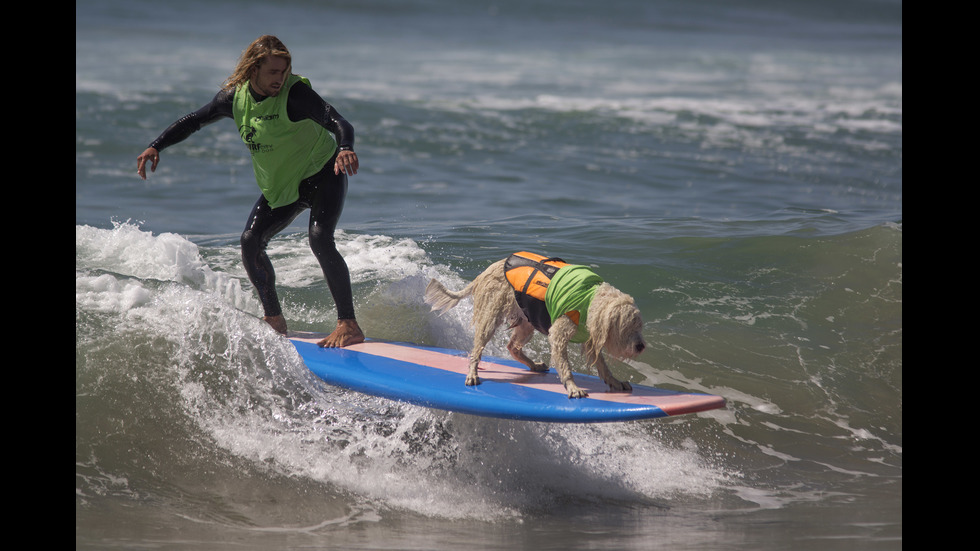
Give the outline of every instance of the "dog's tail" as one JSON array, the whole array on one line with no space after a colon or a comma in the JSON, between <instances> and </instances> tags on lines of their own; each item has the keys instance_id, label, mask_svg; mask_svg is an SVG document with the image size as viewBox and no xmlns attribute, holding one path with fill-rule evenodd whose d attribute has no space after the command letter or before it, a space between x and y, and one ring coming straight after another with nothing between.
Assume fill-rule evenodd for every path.
<instances>
[{"instance_id":1,"label":"dog's tail","mask_svg":"<svg viewBox=\"0 0 980 551\"><path fill-rule=\"evenodd\" d=\"M424 301L431 306L431 311L446 311L454 307L464 298L470 295L472 291L472 283L462 290L457 292L448 290L441 283L434 279L432 279L425 290Z\"/></svg>"}]
</instances>

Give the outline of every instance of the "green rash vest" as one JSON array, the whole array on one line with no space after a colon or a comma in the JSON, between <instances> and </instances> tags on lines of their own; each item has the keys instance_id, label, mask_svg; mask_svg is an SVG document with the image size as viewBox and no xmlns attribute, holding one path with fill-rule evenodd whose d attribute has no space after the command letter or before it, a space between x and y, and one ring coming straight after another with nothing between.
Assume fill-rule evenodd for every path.
<instances>
[{"instance_id":1,"label":"green rash vest","mask_svg":"<svg viewBox=\"0 0 980 551\"><path fill-rule=\"evenodd\" d=\"M587 320L588 310L597 290L603 279L586 266L576 265L570 265L560 269L552 279L546 292L545 299L546 308L551 317L552 323L567 312L579 311L579 318L575 335L571 338L571 342L579 343L584 342L588 339Z\"/></svg>"},{"instance_id":2,"label":"green rash vest","mask_svg":"<svg viewBox=\"0 0 980 551\"><path fill-rule=\"evenodd\" d=\"M233 102L233 117L243 141L250 152L256 180L270 207L275 208L294 203L299 197L299 183L320 171L334 154L337 147L335 139L330 132L312 120L290 121L287 112L287 101L291 87L299 81L310 85L309 79L298 75L289 75L279 94L256 101L250 92L248 81L235 91Z\"/></svg>"}]
</instances>

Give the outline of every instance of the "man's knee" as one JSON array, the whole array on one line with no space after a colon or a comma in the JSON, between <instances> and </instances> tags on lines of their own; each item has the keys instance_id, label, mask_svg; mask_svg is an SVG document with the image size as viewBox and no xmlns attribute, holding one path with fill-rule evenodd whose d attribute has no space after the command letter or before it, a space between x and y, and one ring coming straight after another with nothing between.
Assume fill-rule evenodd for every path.
<instances>
[{"instance_id":1,"label":"man's knee","mask_svg":"<svg viewBox=\"0 0 980 551\"><path fill-rule=\"evenodd\" d=\"M265 250L269 240L264 238L261 234L250 229L246 229L241 235L240 242L243 255L248 256L252 256L263 253L261 252Z\"/></svg>"},{"instance_id":2,"label":"man's knee","mask_svg":"<svg viewBox=\"0 0 980 551\"><path fill-rule=\"evenodd\" d=\"M312 249L317 252L330 252L336 250L336 246L333 232L319 226L315 226L309 229L309 242Z\"/></svg>"},{"instance_id":3,"label":"man's knee","mask_svg":"<svg viewBox=\"0 0 980 551\"><path fill-rule=\"evenodd\" d=\"M257 237L253 231L247 228L241 235L240 240L240 244L243 250L249 248L253 247L256 242Z\"/></svg>"}]
</instances>

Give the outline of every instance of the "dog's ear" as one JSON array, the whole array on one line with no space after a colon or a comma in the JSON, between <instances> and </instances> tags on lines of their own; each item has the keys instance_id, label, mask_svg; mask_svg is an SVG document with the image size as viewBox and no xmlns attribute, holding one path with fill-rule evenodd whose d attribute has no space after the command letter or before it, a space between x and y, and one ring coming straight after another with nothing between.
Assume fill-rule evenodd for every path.
<instances>
[{"instance_id":1,"label":"dog's ear","mask_svg":"<svg viewBox=\"0 0 980 551\"><path fill-rule=\"evenodd\" d=\"M583 344L583 350L589 365L597 365L600 355L609 337L609 329L595 326L590 322L589 325L588 339ZM588 321L591 322L591 317Z\"/></svg>"}]
</instances>

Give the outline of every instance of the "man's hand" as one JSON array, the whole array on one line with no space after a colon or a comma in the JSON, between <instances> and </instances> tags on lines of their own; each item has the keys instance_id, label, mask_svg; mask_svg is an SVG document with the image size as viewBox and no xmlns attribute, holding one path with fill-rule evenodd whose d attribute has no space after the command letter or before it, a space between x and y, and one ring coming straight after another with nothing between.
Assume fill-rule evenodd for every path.
<instances>
[{"instance_id":1,"label":"man's hand","mask_svg":"<svg viewBox=\"0 0 980 551\"><path fill-rule=\"evenodd\" d=\"M145 180L146 178L146 165L147 161L151 161L150 171L154 173L159 161L159 152L154 148L151 147L147 149L137 157L138 164L137 165L137 172L140 177Z\"/></svg>"},{"instance_id":2,"label":"man's hand","mask_svg":"<svg viewBox=\"0 0 980 551\"><path fill-rule=\"evenodd\" d=\"M359 166L358 158L355 152L351 150L343 150L338 153L334 170L336 176L343 172L349 176L357 173Z\"/></svg>"}]
</instances>

